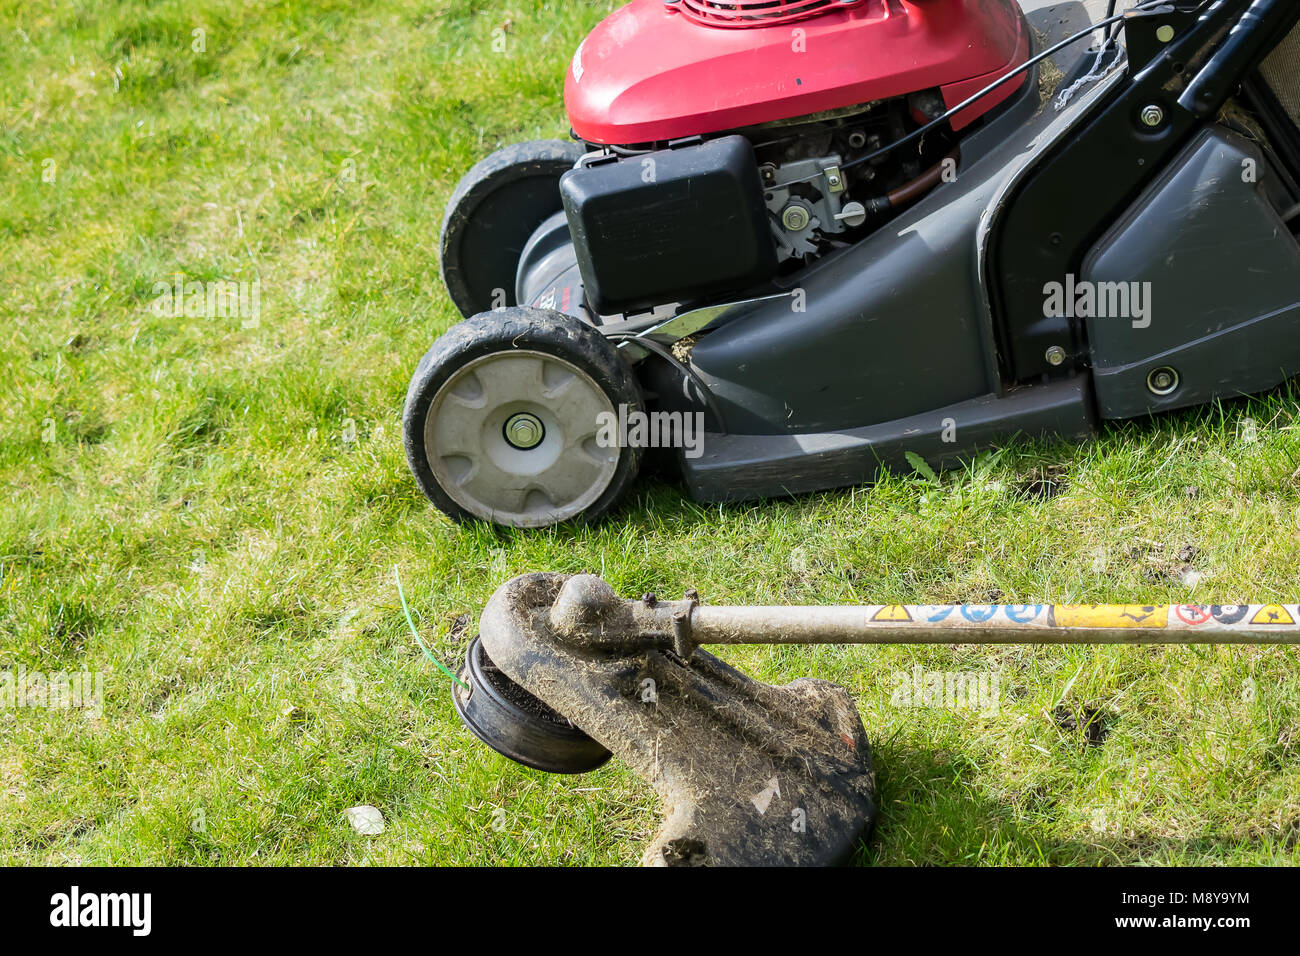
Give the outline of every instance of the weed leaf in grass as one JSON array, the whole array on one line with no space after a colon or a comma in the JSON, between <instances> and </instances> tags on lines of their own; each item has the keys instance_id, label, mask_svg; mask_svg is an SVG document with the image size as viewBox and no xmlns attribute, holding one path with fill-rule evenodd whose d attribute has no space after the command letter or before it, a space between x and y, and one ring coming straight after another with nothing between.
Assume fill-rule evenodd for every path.
<instances>
[{"instance_id":1,"label":"weed leaf in grass","mask_svg":"<svg viewBox=\"0 0 1300 956\"><path fill-rule=\"evenodd\" d=\"M924 480L936 486L940 484L940 480L933 469L920 455L909 451L905 455L907 461L920 476Z\"/></svg>"}]
</instances>

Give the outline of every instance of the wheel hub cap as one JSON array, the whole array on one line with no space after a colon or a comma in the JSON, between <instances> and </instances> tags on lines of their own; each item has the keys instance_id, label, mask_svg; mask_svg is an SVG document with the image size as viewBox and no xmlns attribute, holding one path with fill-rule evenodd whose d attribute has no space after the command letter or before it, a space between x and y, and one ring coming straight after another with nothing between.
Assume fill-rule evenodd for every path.
<instances>
[{"instance_id":1,"label":"wheel hub cap","mask_svg":"<svg viewBox=\"0 0 1300 956\"><path fill-rule=\"evenodd\" d=\"M425 451L436 481L457 504L479 518L518 527L543 527L570 519L598 500L613 479L620 459L620 448L602 440L601 422L618 414L609 398L590 375L562 357L530 350L513 349L484 355L467 363L452 375L435 394L425 422Z\"/></svg>"},{"instance_id":2,"label":"wheel hub cap","mask_svg":"<svg viewBox=\"0 0 1300 956\"><path fill-rule=\"evenodd\" d=\"M541 421L534 415L527 413L518 413L510 417L506 422L504 428L504 434L506 439L513 447L525 450L533 448L542 442L545 436L545 428Z\"/></svg>"}]
</instances>

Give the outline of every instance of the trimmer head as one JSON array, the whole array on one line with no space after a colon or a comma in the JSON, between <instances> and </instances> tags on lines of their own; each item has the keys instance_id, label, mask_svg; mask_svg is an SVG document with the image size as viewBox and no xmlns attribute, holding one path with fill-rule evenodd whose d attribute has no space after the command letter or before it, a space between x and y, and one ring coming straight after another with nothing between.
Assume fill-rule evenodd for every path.
<instances>
[{"instance_id":1,"label":"trimmer head","mask_svg":"<svg viewBox=\"0 0 1300 956\"><path fill-rule=\"evenodd\" d=\"M482 615L479 638L492 662L514 683L581 728L654 786L665 805L667 817L642 858L646 865L828 865L847 861L873 825L877 809L875 778L866 735L856 707L847 691L826 681L803 678L781 688L757 682L705 652L684 647L685 658L656 640L654 621L670 620L680 602L624 602L598 577L533 574L509 581L496 592ZM471 724L471 729L494 748L534 767L539 751L508 751ZM458 710L470 721L458 693Z\"/></svg>"},{"instance_id":2,"label":"trimmer head","mask_svg":"<svg viewBox=\"0 0 1300 956\"><path fill-rule=\"evenodd\" d=\"M484 651L479 637L468 648L466 662L459 675L469 689L453 684L454 705L464 724L477 738L502 755L531 768L553 773L576 774L596 769L610 758L611 752L546 705L513 682L494 665Z\"/></svg>"}]
</instances>

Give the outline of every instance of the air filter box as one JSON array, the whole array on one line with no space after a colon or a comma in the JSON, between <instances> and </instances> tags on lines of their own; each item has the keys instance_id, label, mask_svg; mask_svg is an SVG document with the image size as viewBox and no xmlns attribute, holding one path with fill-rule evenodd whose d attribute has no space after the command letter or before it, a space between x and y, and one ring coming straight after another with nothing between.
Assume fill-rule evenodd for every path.
<instances>
[{"instance_id":1,"label":"air filter box","mask_svg":"<svg viewBox=\"0 0 1300 956\"><path fill-rule=\"evenodd\" d=\"M745 137L732 135L696 144L614 159L602 158L565 173L559 184L588 304L601 314L628 313L719 292L741 289L769 278L775 272L776 256L753 149Z\"/></svg>"}]
</instances>

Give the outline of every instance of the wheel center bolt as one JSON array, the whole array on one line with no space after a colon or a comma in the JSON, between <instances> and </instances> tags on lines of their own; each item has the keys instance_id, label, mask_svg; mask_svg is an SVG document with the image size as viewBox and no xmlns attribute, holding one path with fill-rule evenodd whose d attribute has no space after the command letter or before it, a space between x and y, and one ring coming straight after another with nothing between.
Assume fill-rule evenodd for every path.
<instances>
[{"instance_id":1,"label":"wheel center bolt","mask_svg":"<svg viewBox=\"0 0 1300 956\"><path fill-rule=\"evenodd\" d=\"M517 413L508 418L504 426L504 437L509 444L518 449L532 449L541 443L545 436L545 429L541 421L534 415L527 413Z\"/></svg>"}]
</instances>

